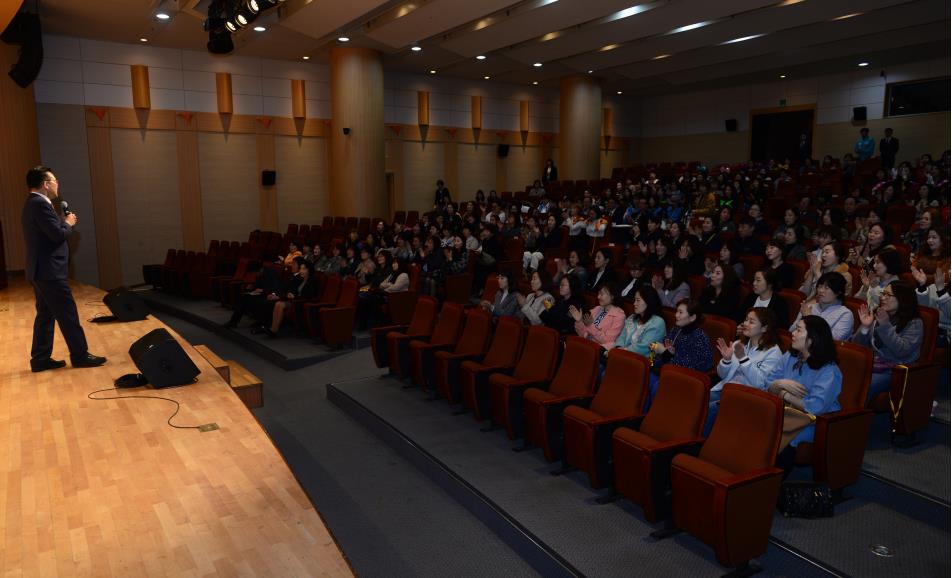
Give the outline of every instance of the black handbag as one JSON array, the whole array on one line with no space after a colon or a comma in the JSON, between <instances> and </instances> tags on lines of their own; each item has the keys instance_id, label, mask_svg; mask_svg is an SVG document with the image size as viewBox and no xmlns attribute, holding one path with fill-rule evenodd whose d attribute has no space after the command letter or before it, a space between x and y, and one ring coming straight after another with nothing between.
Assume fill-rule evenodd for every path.
<instances>
[{"instance_id":1,"label":"black handbag","mask_svg":"<svg viewBox=\"0 0 952 578\"><path fill-rule=\"evenodd\" d=\"M781 487L778 499L777 509L782 513L784 517L810 518L830 517L834 516L834 506L832 492L826 484L803 481L796 481L792 482L784 482Z\"/></svg>"}]
</instances>

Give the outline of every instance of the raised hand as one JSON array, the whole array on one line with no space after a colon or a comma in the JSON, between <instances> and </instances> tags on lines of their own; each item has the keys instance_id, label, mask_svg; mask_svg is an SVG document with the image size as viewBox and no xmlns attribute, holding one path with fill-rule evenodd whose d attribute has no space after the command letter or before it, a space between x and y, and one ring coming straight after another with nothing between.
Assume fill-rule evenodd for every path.
<instances>
[{"instance_id":1,"label":"raised hand","mask_svg":"<svg viewBox=\"0 0 952 578\"><path fill-rule=\"evenodd\" d=\"M875 317L877 321L878 321L880 325L884 325L889 324L890 319L887 311L881 306L875 310Z\"/></svg>"},{"instance_id":2,"label":"raised hand","mask_svg":"<svg viewBox=\"0 0 952 578\"><path fill-rule=\"evenodd\" d=\"M947 275L946 274L946 270L940 266L941 267L937 267L934 277L934 281L936 289L940 291L945 288Z\"/></svg>"},{"instance_id":3,"label":"raised hand","mask_svg":"<svg viewBox=\"0 0 952 578\"><path fill-rule=\"evenodd\" d=\"M913 277L917 284L921 286L926 284L927 278L927 274L921 269L914 267L911 268L911 273ZM939 270L937 269L936 273L938 274Z\"/></svg>"},{"instance_id":4,"label":"raised hand","mask_svg":"<svg viewBox=\"0 0 952 578\"><path fill-rule=\"evenodd\" d=\"M868 307L864 302L859 308L858 313L858 317L862 327L867 328L871 327L874 321L875 317L872 311Z\"/></svg>"},{"instance_id":5,"label":"raised hand","mask_svg":"<svg viewBox=\"0 0 952 578\"><path fill-rule=\"evenodd\" d=\"M731 347L723 338L719 337L716 341L715 345L720 354L723 359L730 360L732 356L733 351Z\"/></svg>"},{"instance_id":6,"label":"raised hand","mask_svg":"<svg viewBox=\"0 0 952 578\"><path fill-rule=\"evenodd\" d=\"M735 357L739 360L744 358L746 354L743 344L738 340L733 343L733 352Z\"/></svg>"}]
</instances>

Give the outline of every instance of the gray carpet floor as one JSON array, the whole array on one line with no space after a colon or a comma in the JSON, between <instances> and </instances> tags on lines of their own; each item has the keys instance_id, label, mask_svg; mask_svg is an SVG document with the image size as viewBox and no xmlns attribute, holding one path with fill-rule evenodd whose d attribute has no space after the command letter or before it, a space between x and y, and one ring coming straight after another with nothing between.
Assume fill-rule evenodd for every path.
<instances>
[{"instance_id":1,"label":"gray carpet floor","mask_svg":"<svg viewBox=\"0 0 952 578\"><path fill-rule=\"evenodd\" d=\"M370 360L369 350L345 354L309 368L286 372L214 334L169 315L157 315L192 344L206 344L224 359L237 359L264 381L265 405L253 413L275 443L309 496L358 575L368 577L441 576L534 576L538 574L488 528L409 463L324 398L324 384L330 381L357 378L381 373Z\"/></svg>"}]
</instances>

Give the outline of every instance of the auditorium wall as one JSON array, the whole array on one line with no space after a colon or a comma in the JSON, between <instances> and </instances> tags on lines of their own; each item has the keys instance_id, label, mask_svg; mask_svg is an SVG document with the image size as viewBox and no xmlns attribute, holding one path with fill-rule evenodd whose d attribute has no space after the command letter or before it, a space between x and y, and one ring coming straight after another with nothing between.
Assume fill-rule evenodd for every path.
<instances>
[{"instance_id":1,"label":"auditorium wall","mask_svg":"<svg viewBox=\"0 0 952 578\"><path fill-rule=\"evenodd\" d=\"M877 140L887 126L892 127L901 144L900 159L905 160L926 152L937 155L950 147L950 116L948 112L884 118L884 105L887 83L892 83L949 76L950 59L942 58L897 65L884 70L873 66L854 69L843 73L809 77L779 79L773 82L644 98L640 101L641 139L634 147L637 162L681 160L699 160L707 163L744 161L749 158L749 130L752 112L767 109L781 110L785 106L810 106L815 108L815 130L813 138L813 156L819 158L828 154L838 158L851 151L862 126L868 126ZM868 120L864 123L851 122L852 110L858 105L867 107ZM725 129L725 119L737 119L739 131L729 134Z\"/></svg>"}]
</instances>

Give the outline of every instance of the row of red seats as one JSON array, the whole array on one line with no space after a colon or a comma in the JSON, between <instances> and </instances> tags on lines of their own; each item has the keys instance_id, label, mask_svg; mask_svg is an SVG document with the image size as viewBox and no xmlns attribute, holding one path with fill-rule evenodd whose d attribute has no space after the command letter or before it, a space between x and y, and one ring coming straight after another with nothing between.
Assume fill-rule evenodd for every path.
<instances>
[{"instance_id":1,"label":"row of red seats","mask_svg":"<svg viewBox=\"0 0 952 578\"><path fill-rule=\"evenodd\" d=\"M778 399L741 386L726 388L721 408L732 407L726 420L722 412L708 441L700 437L707 412L709 377L685 368L667 367L662 371L658 396L646 416L642 410L647 390L649 360L625 350L611 350L600 386L595 390L602 350L596 343L573 336L562 341L556 331L537 326L526 329L515 318L501 318L493 334L490 314L477 308L466 311L457 304L446 303L437 317L437 301L422 297L408 327L389 327L374 329L372 344L376 363L398 377L408 376L419 385L469 409L477 420L488 419L514 439L524 436L527 445L541 446L548 461L563 459L565 466L583 469L596 489L610 483L622 494L642 506L647 519L653 522L669 513L668 486L674 487L674 523L716 547L718 560L725 565L741 565L765 550L781 473L773 465L779 442L782 408ZM828 482L834 490L856 482L873 414L863 407L873 362L870 350L850 344L838 344L844 385L840 400L843 410L818 418L816 441L798 448L798 463L812 465L815 479ZM715 532L695 523L693 516L716 513L722 521ZM753 407L769 403L777 414L772 421L759 418ZM717 496L706 490L707 504L687 486L722 487ZM702 446L698 457L687 460L673 456ZM753 395L761 401L737 401ZM737 440L744 440L744 448L736 448Z\"/></svg>"}]
</instances>

